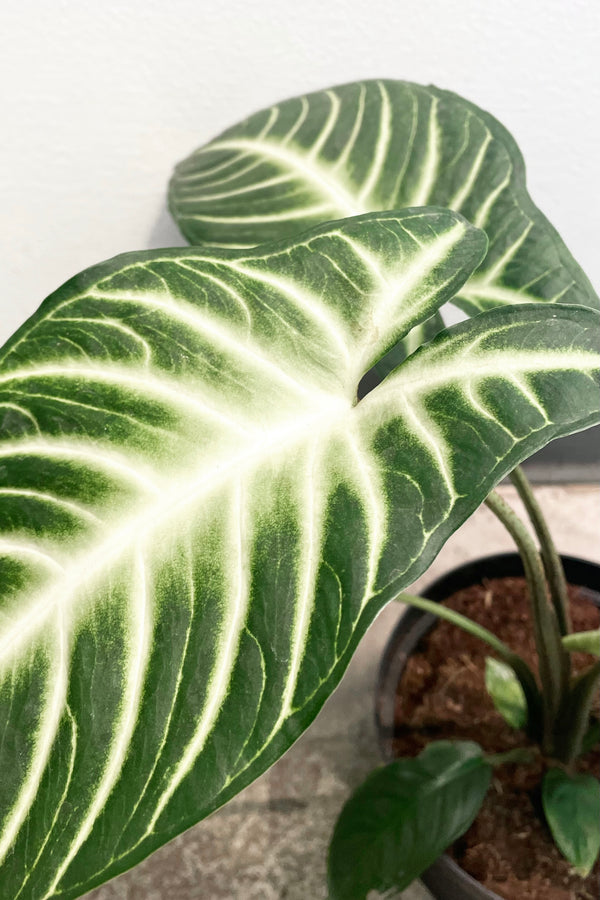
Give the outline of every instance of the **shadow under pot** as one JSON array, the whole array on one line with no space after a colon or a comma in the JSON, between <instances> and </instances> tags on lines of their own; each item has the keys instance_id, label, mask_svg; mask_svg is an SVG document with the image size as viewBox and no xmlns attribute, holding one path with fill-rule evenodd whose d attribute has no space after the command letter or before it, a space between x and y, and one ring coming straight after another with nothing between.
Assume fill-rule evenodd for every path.
<instances>
[{"instance_id":1,"label":"shadow under pot","mask_svg":"<svg viewBox=\"0 0 600 900\"><path fill-rule=\"evenodd\" d=\"M402 695L402 679L410 656L414 654L420 642L432 629L439 620L435 616L409 607L399 621L385 649L379 673L376 697L376 723L381 751L386 761L396 758L395 746L401 725L398 721L398 696ZM465 589L484 584L493 579L518 578L524 575L521 559L518 554L504 554L488 557L465 564L444 575L423 592L423 596L435 602L440 602ZM444 854L421 875L421 880L438 900L506 900L498 894L487 888L465 871L449 856ZM571 557L562 557L567 583L580 587L579 596L600 609L600 565Z\"/></svg>"}]
</instances>

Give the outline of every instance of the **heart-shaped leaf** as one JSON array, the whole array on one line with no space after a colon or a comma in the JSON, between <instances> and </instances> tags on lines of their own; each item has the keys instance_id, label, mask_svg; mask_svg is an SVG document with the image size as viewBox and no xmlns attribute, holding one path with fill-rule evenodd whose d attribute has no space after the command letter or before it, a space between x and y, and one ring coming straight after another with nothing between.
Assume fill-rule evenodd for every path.
<instances>
[{"instance_id":1,"label":"heart-shaped leaf","mask_svg":"<svg viewBox=\"0 0 600 900\"><path fill-rule=\"evenodd\" d=\"M590 775L569 775L560 768L547 771L542 784L542 796L544 811L553 836L559 849L580 873L585 876L591 871L600 850L600 784L597 779Z\"/></svg>"},{"instance_id":2,"label":"heart-shaped leaf","mask_svg":"<svg viewBox=\"0 0 600 900\"><path fill-rule=\"evenodd\" d=\"M598 420L597 353L598 316L592 310L538 306L495 310L466 322L419 350L359 403L355 401L360 376L400 338L427 318L461 286L485 253L484 235L445 210L408 210L324 226L296 240L245 253L177 249L125 255L78 275L49 298L0 353L0 891L3 900L74 898L130 866L223 803L267 768L307 726L339 679L360 637L382 605L423 572L448 537L513 466L552 438Z\"/></svg>"},{"instance_id":3,"label":"heart-shaped leaf","mask_svg":"<svg viewBox=\"0 0 600 900\"><path fill-rule=\"evenodd\" d=\"M497 120L471 103L450 92L401 81L375 80L352 83L290 99L250 116L198 150L177 166L170 187L170 207L181 229L190 242L232 246L250 246L301 231L322 221L383 209L435 205L457 210L488 234L489 250L486 259L453 301L469 314L498 305L537 301L580 304L598 308L598 297L553 227L533 203L526 189L524 161L513 138Z\"/></svg>"},{"instance_id":4,"label":"heart-shaped leaf","mask_svg":"<svg viewBox=\"0 0 600 900\"><path fill-rule=\"evenodd\" d=\"M329 851L328 870L330 900L366 900L371 891L402 891L430 865L440 854L469 828L478 813L490 783L493 767L484 759L482 750L476 743L440 741L432 743L417 757L399 759L372 773L355 791L344 807L336 824Z\"/></svg>"}]
</instances>

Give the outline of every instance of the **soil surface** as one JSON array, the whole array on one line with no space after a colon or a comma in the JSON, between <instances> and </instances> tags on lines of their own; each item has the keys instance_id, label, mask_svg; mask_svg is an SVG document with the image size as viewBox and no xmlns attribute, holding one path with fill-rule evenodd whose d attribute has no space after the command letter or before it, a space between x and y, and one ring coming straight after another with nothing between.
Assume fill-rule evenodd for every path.
<instances>
[{"instance_id":1,"label":"soil surface","mask_svg":"<svg viewBox=\"0 0 600 900\"><path fill-rule=\"evenodd\" d=\"M448 852L471 875L505 900L598 900L600 867L598 860L592 873L585 880L573 873L569 864L554 845L542 813L539 784L546 764L541 759L530 765L505 765L497 768L483 808L470 829ZM409 659L396 699L394 752L396 756L416 755L433 739L475 740L489 753L504 751L528 743L524 734L509 727L495 709L485 687L484 675L485 657L493 652L486 645L447 622L440 621L419 643L416 653ZM533 666L537 666L525 580L520 577L491 580L458 592L445 603L494 632ZM585 599L585 589L569 588L574 631L600 627L600 612ZM577 770L600 773L600 746L578 762ZM572 655L575 671L589 664L592 658L583 654Z\"/></svg>"}]
</instances>

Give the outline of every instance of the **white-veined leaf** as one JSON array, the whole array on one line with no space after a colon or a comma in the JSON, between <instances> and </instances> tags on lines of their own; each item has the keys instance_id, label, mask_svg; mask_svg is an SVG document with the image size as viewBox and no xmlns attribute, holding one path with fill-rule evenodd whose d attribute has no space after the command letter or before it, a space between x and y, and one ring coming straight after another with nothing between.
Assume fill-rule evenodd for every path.
<instances>
[{"instance_id":1,"label":"white-veined leaf","mask_svg":"<svg viewBox=\"0 0 600 900\"><path fill-rule=\"evenodd\" d=\"M458 289L486 252L484 235L447 210L408 210L326 225L295 240L243 254L179 249L126 255L82 273L50 297L0 352L0 893L2 900L74 898L128 867L224 802L271 764L307 726L338 681L360 637L381 606L424 570L447 538L509 469L550 439L598 420L594 350L598 316L589 309L533 307L496 310L473 319L415 353L378 388L356 404L356 386L367 368Z\"/></svg>"},{"instance_id":2,"label":"white-veined leaf","mask_svg":"<svg viewBox=\"0 0 600 900\"><path fill-rule=\"evenodd\" d=\"M200 148L177 166L170 187L170 207L182 231L190 242L228 246L250 246L299 232L322 221L383 209L436 205L456 210L489 235L489 250L485 260L454 301L469 314L498 305L537 301L587 305L598 309L598 299L589 282L550 223L532 201L526 189L524 161L513 138L494 117L451 92L401 81L374 80L347 84L293 98L252 115Z\"/></svg>"}]
</instances>

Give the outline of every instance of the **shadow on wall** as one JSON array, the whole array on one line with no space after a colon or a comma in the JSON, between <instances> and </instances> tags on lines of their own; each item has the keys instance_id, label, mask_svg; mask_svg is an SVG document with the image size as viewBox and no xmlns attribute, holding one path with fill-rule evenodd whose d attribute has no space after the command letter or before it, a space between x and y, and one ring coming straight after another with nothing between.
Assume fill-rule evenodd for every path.
<instances>
[{"instance_id":1,"label":"shadow on wall","mask_svg":"<svg viewBox=\"0 0 600 900\"><path fill-rule=\"evenodd\" d=\"M557 440L549 444L523 464L529 478L536 483L595 483L600 482L600 425L586 431Z\"/></svg>"},{"instance_id":2,"label":"shadow on wall","mask_svg":"<svg viewBox=\"0 0 600 900\"><path fill-rule=\"evenodd\" d=\"M171 216L167 206L166 201L164 201L160 208L156 219L149 233L146 244L146 249L155 249L188 246L188 243L180 232Z\"/></svg>"}]
</instances>

